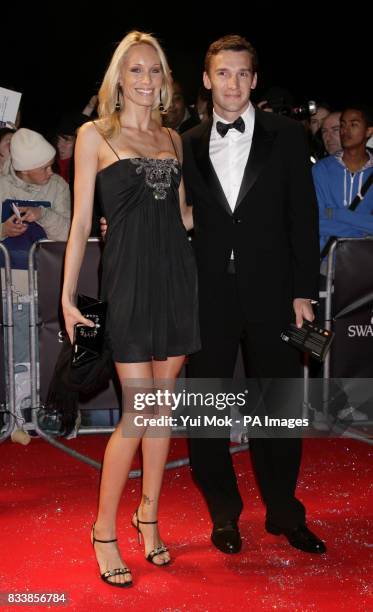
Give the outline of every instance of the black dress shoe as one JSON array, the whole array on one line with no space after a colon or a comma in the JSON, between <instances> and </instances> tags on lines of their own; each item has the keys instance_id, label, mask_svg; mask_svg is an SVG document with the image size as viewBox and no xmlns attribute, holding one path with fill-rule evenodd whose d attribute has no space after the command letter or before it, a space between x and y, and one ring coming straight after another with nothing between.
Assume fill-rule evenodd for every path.
<instances>
[{"instance_id":1,"label":"black dress shoe","mask_svg":"<svg viewBox=\"0 0 373 612\"><path fill-rule=\"evenodd\" d=\"M238 553L241 549L242 543L240 533L236 521L227 521L224 525L220 526L214 525L213 530L211 536L211 540L214 545L221 551L225 553Z\"/></svg>"},{"instance_id":2,"label":"black dress shoe","mask_svg":"<svg viewBox=\"0 0 373 612\"><path fill-rule=\"evenodd\" d=\"M306 527L308 526L301 524L293 529L282 529L270 523L266 522L266 530L273 535L284 535L292 546L305 552L321 554L326 552L326 547L323 541L321 540Z\"/></svg>"}]
</instances>

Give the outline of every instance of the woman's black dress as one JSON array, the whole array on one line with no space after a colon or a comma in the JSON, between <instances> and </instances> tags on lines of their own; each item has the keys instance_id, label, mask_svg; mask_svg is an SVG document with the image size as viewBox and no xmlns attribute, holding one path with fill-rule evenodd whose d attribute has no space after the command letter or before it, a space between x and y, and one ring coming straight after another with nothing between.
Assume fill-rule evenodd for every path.
<instances>
[{"instance_id":1,"label":"woman's black dress","mask_svg":"<svg viewBox=\"0 0 373 612\"><path fill-rule=\"evenodd\" d=\"M197 276L194 255L181 219L178 190L181 178L181 167L177 159L171 158L162 159L141 157L120 159L97 173L97 190L108 226L103 258L103 271L101 297L108 302L107 328L115 362L144 362L152 359L164 360L168 357L193 353L200 349L198 313Z\"/></svg>"}]
</instances>

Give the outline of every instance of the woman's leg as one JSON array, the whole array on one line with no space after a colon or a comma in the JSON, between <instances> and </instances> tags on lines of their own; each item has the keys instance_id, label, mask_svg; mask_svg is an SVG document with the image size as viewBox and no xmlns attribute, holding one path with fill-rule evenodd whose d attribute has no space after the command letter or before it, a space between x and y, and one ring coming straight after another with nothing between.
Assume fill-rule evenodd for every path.
<instances>
[{"instance_id":1,"label":"woman's leg","mask_svg":"<svg viewBox=\"0 0 373 612\"><path fill-rule=\"evenodd\" d=\"M140 380L152 387L153 381L153 374L151 361L144 363L116 363L116 368L125 397L126 407L121 420L110 438L105 451L100 487L99 502L97 518L95 525L95 538L103 540L108 540L116 538L116 519L118 507L123 489L127 479L135 453L138 447L141 437L145 430L134 431L132 438L129 432L133 413L129 408L131 401L131 389L126 382L130 379L134 379L134 389ZM95 543L95 550L101 573L125 565L122 560L116 542L112 543ZM117 582L125 582L131 579L130 574L113 576L110 581Z\"/></svg>"},{"instance_id":2,"label":"woman's leg","mask_svg":"<svg viewBox=\"0 0 373 612\"><path fill-rule=\"evenodd\" d=\"M159 498L165 465L168 454L170 438L170 428L159 426L155 428L148 427L142 441L143 467L143 478L142 497L138 512L139 521L157 521ZM175 380L179 373L184 362L184 356L169 357L166 361L152 361L155 391L159 389L173 392ZM145 550L145 556L162 544L157 524L148 525L140 523L139 526L144 538ZM170 559L169 552L164 552L154 557L153 563L162 565ZM168 417L171 413L171 407L159 405L153 417L164 415ZM132 519L135 524L136 519Z\"/></svg>"}]
</instances>

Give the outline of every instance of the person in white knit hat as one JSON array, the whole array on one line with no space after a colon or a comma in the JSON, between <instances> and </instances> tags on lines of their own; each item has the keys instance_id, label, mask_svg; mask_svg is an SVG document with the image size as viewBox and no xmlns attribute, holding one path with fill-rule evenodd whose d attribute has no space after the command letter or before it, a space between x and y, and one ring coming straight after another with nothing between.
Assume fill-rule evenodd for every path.
<instances>
[{"instance_id":1,"label":"person in white knit hat","mask_svg":"<svg viewBox=\"0 0 373 612\"><path fill-rule=\"evenodd\" d=\"M68 184L51 170L56 151L40 133L21 127L14 135L11 142L11 164L9 174L0 177L0 209L5 200L10 199L17 201L18 208L23 215L22 222L18 219L16 215L12 215L0 224L0 240L21 235L27 230L27 223L36 222L43 228L47 237L53 240L67 240L70 224L71 205ZM40 202L40 206L26 205L32 201ZM1 213L0 222L3 216Z\"/></svg>"},{"instance_id":2,"label":"person in white knit hat","mask_svg":"<svg viewBox=\"0 0 373 612\"><path fill-rule=\"evenodd\" d=\"M26 414L21 411L29 405L30 379L29 326L30 299L28 288L28 252L33 242L44 237L54 240L67 240L70 226L70 193L68 185L61 177L53 173L52 168L56 152L40 133L21 127L13 136L10 148L10 167L8 173L0 177L0 239L9 251L11 259L12 272L14 340L13 350L16 378L16 404L15 408L17 417L28 420ZM19 215L13 213L13 204L19 209Z\"/></svg>"},{"instance_id":3,"label":"person in white knit hat","mask_svg":"<svg viewBox=\"0 0 373 612\"><path fill-rule=\"evenodd\" d=\"M13 300L18 303L28 295L28 276L27 271L28 251L34 241L46 237L53 240L67 240L70 226L71 205L69 187L61 177L53 173L51 168L56 152L40 133L21 127L13 136L10 149L11 162L8 174L0 176L0 239L10 252L14 293ZM13 202L23 217L16 216L10 207Z\"/></svg>"},{"instance_id":4,"label":"person in white knit hat","mask_svg":"<svg viewBox=\"0 0 373 612\"><path fill-rule=\"evenodd\" d=\"M52 240L67 240L70 226L71 207L69 187L63 179L51 171L56 152L54 148L40 133L21 127L12 137L10 152L11 163L8 174L0 176L0 239L10 252L13 271L12 276L13 284L19 296L28 294L27 258L29 247L35 240L46 237ZM9 202L14 203L22 215L21 219L9 209Z\"/></svg>"},{"instance_id":5,"label":"person in white knit hat","mask_svg":"<svg viewBox=\"0 0 373 612\"><path fill-rule=\"evenodd\" d=\"M71 205L69 187L61 177L51 172L56 151L42 135L26 128L21 128L13 134L10 149L10 168L7 174L0 176L0 239L10 252L14 293L13 301L19 303L23 296L27 300L28 288L28 276L27 271L28 251L34 241L46 237L53 240L67 240L70 226ZM21 218L13 212L12 202L18 208Z\"/></svg>"}]
</instances>

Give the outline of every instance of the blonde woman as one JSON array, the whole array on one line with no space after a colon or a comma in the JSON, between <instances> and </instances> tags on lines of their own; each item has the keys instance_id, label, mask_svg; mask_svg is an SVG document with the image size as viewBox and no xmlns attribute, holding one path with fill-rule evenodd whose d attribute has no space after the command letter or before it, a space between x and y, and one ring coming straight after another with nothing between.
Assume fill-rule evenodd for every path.
<instances>
[{"instance_id":1,"label":"blonde woman","mask_svg":"<svg viewBox=\"0 0 373 612\"><path fill-rule=\"evenodd\" d=\"M74 305L78 277L91 224L94 193L96 185L108 226L103 257L102 298L108 302L107 328L117 373L128 400L132 381L141 380L144 388L151 389L161 380L174 381L181 369L185 355L200 349L197 304L197 281L194 257L185 232L192 226L191 209L186 206L181 170L182 150L180 138L174 131L161 127L156 115L169 107L172 96L170 72L165 55L157 40L149 34L133 31L124 38L115 51L99 92L99 121L86 123L78 132L75 154L75 195L74 216L66 252L65 271L62 302L67 332L71 341L75 323L90 324ZM132 576L117 547L116 524L118 506L134 455L141 441L143 460L142 500L132 517L132 523L144 541L146 560L160 566L170 563L170 555L160 536L157 521L159 496L169 444L169 431L165 428L162 435L155 436L145 427L138 433L125 413L108 443L104 457L97 517L91 535L102 579L113 586L124 587L132 585Z\"/></svg>"}]
</instances>

